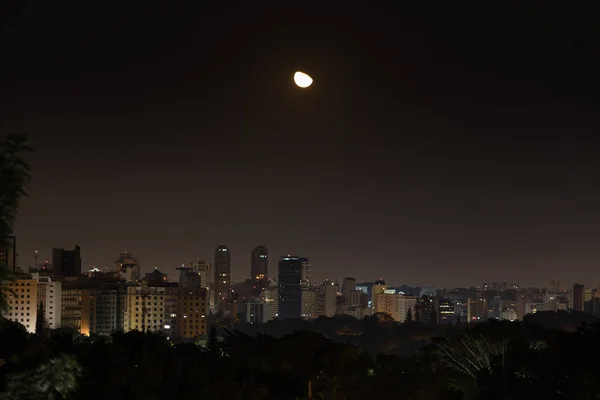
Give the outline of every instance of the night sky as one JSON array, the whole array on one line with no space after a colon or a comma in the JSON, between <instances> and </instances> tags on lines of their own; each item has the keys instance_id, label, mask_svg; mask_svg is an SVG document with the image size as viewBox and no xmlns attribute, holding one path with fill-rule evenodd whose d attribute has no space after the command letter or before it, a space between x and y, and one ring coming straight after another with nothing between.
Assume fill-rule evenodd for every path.
<instances>
[{"instance_id":1,"label":"night sky","mask_svg":"<svg viewBox=\"0 0 600 400\"><path fill-rule=\"evenodd\" d=\"M144 272L156 266L172 275L176 266L200 257L212 261L215 247L222 242L231 247L234 281L249 276L250 250L261 243L269 247L273 275L278 257L289 253L310 258L316 280L351 275L362 281L383 278L394 284L451 286L503 280L545 286L552 277L566 284L582 279L588 287L600 284L600 163L598 138L600 123L600 38L599 9L513 7L501 4L464 8L452 5L389 9L309 6L299 14L291 9L259 7L260 2L249 2L245 8L224 8L220 2L171 2L49 1L1 2L0 62L0 134L28 131L37 153L32 157L33 179L29 198L23 202L16 229L22 267L32 263L34 249L49 259L53 247L81 246L84 268L109 266L126 249L139 258ZM292 77L296 69L310 73L316 82L308 91L294 87Z\"/></svg>"}]
</instances>

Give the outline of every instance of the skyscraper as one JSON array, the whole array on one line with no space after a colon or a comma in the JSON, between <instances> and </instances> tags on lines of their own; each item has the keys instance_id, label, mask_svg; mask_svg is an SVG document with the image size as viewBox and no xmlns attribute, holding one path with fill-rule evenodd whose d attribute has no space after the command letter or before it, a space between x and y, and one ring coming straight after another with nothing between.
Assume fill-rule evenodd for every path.
<instances>
[{"instance_id":1,"label":"skyscraper","mask_svg":"<svg viewBox=\"0 0 600 400\"><path fill-rule=\"evenodd\" d=\"M572 307L571 307L573 311L584 311L584 291L585 289L583 284L579 283L574 283L571 295L572 301Z\"/></svg>"},{"instance_id":2,"label":"skyscraper","mask_svg":"<svg viewBox=\"0 0 600 400\"><path fill-rule=\"evenodd\" d=\"M53 263L52 267L54 275L59 275L72 277L81 275L81 271L82 265L81 260L80 247L76 245L74 250L65 250L61 248L57 248L53 249L53 257L52 259Z\"/></svg>"},{"instance_id":3,"label":"skyscraper","mask_svg":"<svg viewBox=\"0 0 600 400\"><path fill-rule=\"evenodd\" d=\"M251 279L257 281L266 280L268 277L268 250L266 246L260 245L253 249L251 253Z\"/></svg>"},{"instance_id":4,"label":"skyscraper","mask_svg":"<svg viewBox=\"0 0 600 400\"><path fill-rule=\"evenodd\" d=\"M304 266L308 264L309 259L291 256L285 256L280 259L278 266L278 281L279 287L278 291L279 299L279 304L278 317L281 319L300 318L302 313L302 282Z\"/></svg>"},{"instance_id":5,"label":"skyscraper","mask_svg":"<svg viewBox=\"0 0 600 400\"><path fill-rule=\"evenodd\" d=\"M231 257L230 252L225 244L220 244L215 251L215 258L214 265L215 277L214 281L215 289L215 302L219 302L228 299L230 294L231 274Z\"/></svg>"}]
</instances>

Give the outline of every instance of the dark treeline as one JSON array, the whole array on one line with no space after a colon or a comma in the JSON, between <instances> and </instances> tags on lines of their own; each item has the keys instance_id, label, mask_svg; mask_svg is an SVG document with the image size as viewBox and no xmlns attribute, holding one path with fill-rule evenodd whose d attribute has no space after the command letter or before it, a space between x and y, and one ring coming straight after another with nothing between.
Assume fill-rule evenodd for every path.
<instances>
[{"instance_id":1,"label":"dark treeline","mask_svg":"<svg viewBox=\"0 0 600 400\"><path fill-rule=\"evenodd\" d=\"M597 361L600 356L600 325L594 322L569 331L544 327L537 322L561 321L571 324L579 317L575 314L538 313L522 322L493 321L447 328L444 337L420 337L410 354L404 351L374 354L352 343L358 336L365 336L376 342L379 334L387 336L386 343L396 335L405 335L405 342L415 341L414 333L425 330L420 324L395 324L381 319L357 321L365 325L363 333L344 335L351 340L344 342L340 333L334 339L306 330L275 336L257 333L250 334L225 329L220 336L214 328L206 340L196 343L171 343L163 335L137 332L116 333L109 337L83 337L62 329L30 335L19 325L4 320L0 329L0 359L5 360L0 370L0 398L15 399L55 398L132 400L139 399L291 399L429 399L433 400L472 399L596 399L600 390L600 368ZM340 319L338 331L348 333L346 319ZM311 323L323 325L327 322L322 320Z\"/></svg>"}]
</instances>

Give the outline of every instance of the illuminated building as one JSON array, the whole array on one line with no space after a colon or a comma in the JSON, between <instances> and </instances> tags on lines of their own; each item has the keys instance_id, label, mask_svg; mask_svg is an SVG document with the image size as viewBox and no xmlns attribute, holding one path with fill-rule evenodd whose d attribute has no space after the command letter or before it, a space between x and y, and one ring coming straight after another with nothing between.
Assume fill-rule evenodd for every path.
<instances>
[{"instance_id":1,"label":"illuminated building","mask_svg":"<svg viewBox=\"0 0 600 400\"><path fill-rule=\"evenodd\" d=\"M181 288L174 284L165 283L160 286L142 286L128 287L125 316L125 331L137 330L141 331L162 332L169 337L193 338L206 334L207 291L202 288Z\"/></svg>"},{"instance_id":2,"label":"illuminated building","mask_svg":"<svg viewBox=\"0 0 600 400\"><path fill-rule=\"evenodd\" d=\"M180 288L177 299L178 301L178 312L177 319L178 323L176 336L186 339L190 339L207 334L206 322L207 300L207 293L205 289L192 289Z\"/></svg>"},{"instance_id":3,"label":"illuminated building","mask_svg":"<svg viewBox=\"0 0 600 400\"><path fill-rule=\"evenodd\" d=\"M171 333L177 326L177 316L179 312L178 301L179 288L174 285L165 285L159 286L136 286L127 288L127 298L125 310L125 331L138 330L144 332L162 332Z\"/></svg>"},{"instance_id":4,"label":"illuminated building","mask_svg":"<svg viewBox=\"0 0 600 400\"><path fill-rule=\"evenodd\" d=\"M251 253L251 268L250 275L252 280L257 281L263 281L268 279L268 250L266 246L262 245L253 249Z\"/></svg>"},{"instance_id":5,"label":"illuminated building","mask_svg":"<svg viewBox=\"0 0 600 400\"><path fill-rule=\"evenodd\" d=\"M61 327L73 329L84 335L89 335L91 331L91 324L95 306L95 301L92 301L91 289L71 288L63 287L61 295Z\"/></svg>"},{"instance_id":6,"label":"illuminated building","mask_svg":"<svg viewBox=\"0 0 600 400\"><path fill-rule=\"evenodd\" d=\"M469 297L467 301L467 317L468 321L488 320L488 310L487 299L478 294L476 297Z\"/></svg>"},{"instance_id":7,"label":"illuminated building","mask_svg":"<svg viewBox=\"0 0 600 400\"><path fill-rule=\"evenodd\" d=\"M449 299L445 299L439 302L439 314L438 319L440 324L454 324L456 321L455 310L455 306L453 301Z\"/></svg>"},{"instance_id":8,"label":"illuminated building","mask_svg":"<svg viewBox=\"0 0 600 400\"><path fill-rule=\"evenodd\" d=\"M410 309L414 319L415 313L415 308L417 300L416 296L407 296L394 290L383 289L384 285L377 285L373 287L373 311L376 313L383 313L387 314L397 322L405 322Z\"/></svg>"},{"instance_id":9,"label":"illuminated building","mask_svg":"<svg viewBox=\"0 0 600 400\"><path fill-rule=\"evenodd\" d=\"M214 267L215 277L214 281L215 289L215 302L218 308L222 308L223 303L228 301L230 297L231 275L231 255L229 250L226 245L222 244L215 249L215 258Z\"/></svg>"},{"instance_id":10,"label":"illuminated building","mask_svg":"<svg viewBox=\"0 0 600 400\"><path fill-rule=\"evenodd\" d=\"M275 283L271 281L268 287L264 289L263 294L263 298L265 303L269 305L268 312L269 310L269 321L277 317L278 317L279 307L278 288Z\"/></svg>"},{"instance_id":11,"label":"illuminated building","mask_svg":"<svg viewBox=\"0 0 600 400\"><path fill-rule=\"evenodd\" d=\"M12 281L3 282L1 287L6 296L7 302L7 308L3 315L7 319L22 324L29 333L35 333L37 316L38 303L38 294L37 281L30 278L28 279L16 279Z\"/></svg>"}]
</instances>

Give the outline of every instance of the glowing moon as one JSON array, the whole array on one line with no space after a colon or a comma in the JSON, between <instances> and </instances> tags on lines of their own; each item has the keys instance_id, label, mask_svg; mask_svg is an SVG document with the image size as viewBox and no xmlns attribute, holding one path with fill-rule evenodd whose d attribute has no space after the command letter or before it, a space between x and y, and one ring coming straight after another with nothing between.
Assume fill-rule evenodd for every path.
<instances>
[{"instance_id":1,"label":"glowing moon","mask_svg":"<svg viewBox=\"0 0 600 400\"><path fill-rule=\"evenodd\" d=\"M298 71L294 73L294 81L297 86L301 88L306 88L310 86L313 82L313 80L308 74Z\"/></svg>"}]
</instances>

